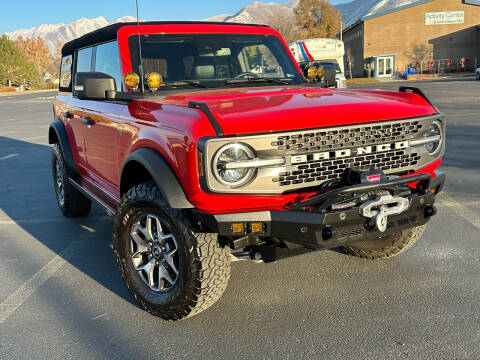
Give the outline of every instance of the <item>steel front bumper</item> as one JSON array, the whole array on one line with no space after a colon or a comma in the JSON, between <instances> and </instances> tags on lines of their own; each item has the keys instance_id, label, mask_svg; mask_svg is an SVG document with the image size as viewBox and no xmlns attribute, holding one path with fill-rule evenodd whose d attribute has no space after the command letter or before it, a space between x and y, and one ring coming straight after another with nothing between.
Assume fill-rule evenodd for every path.
<instances>
[{"instance_id":1,"label":"steel front bumper","mask_svg":"<svg viewBox=\"0 0 480 360\"><path fill-rule=\"evenodd\" d=\"M357 241L381 237L397 232L403 229L424 225L437 212L434 206L435 200L435 195L442 189L445 179L444 173L437 172L436 177L432 179L428 176L427 186L424 192L415 194L409 196L410 206L400 214L389 216L385 232L380 232L373 221L361 215L357 207L346 210L323 212L300 211L296 210L251 212L213 215L200 212L196 212L198 219L213 232L217 233L221 236L232 238L239 237L244 239L249 236L275 238L300 245L306 248L314 250L331 248ZM262 232L253 233L251 224L258 224L263 223ZM365 190L383 189L385 184L373 184ZM244 232L240 233L234 231L234 224L243 224ZM234 248L240 248L246 244L245 240L240 240Z\"/></svg>"}]
</instances>

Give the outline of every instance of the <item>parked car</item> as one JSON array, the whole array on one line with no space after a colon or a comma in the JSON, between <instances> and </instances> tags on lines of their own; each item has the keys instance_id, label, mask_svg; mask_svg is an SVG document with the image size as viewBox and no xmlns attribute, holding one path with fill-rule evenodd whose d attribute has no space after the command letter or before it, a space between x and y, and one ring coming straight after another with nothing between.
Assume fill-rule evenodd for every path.
<instances>
[{"instance_id":1,"label":"parked car","mask_svg":"<svg viewBox=\"0 0 480 360\"><path fill-rule=\"evenodd\" d=\"M476 79L479 80L480 80L480 69L479 67L476 71Z\"/></svg>"},{"instance_id":2,"label":"parked car","mask_svg":"<svg viewBox=\"0 0 480 360\"><path fill-rule=\"evenodd\" d=\"M232 258L269 262L315 250L343 247L348 254L369 259L387 258L398 255L414 244L422 234L428 221L436 212L434 201L444 182L444 175L439 170L445 142L445 117L418 88L404 87L397 91L333 89L322 88L318 68L306 69L307 81L285 42L274 28L256 25L191 22L116 23L67 43L63 48L60 75L60 91L54 102L54 120L49 129L49 143L53 144L51 165L57 204L66 217L87 216L93 201L115 219L113 233L114 254L127 288L146 311L168 320L180 320L205 310L218 300L227 286ZM251 71L257 64L276 71L266 76Z\"/></svg>"}]
</instances>

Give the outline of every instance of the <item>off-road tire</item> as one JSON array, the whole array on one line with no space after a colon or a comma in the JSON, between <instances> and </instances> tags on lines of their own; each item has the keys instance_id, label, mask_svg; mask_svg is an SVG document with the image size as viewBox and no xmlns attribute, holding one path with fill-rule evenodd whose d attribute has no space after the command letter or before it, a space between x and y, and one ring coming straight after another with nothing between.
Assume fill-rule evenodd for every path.
<instances>
[{"instance_id":1,"label":"off-road tire","mask_svg":"<svg viewBox=\"0 0 480 360\"><path fill-rule=\"evenodd\" d=\"M345 252L350 255L362 258L371 259L382 259L394 257L402 253L412 246L418 240L425 230L426 225L422 225L414 228L406 229L394 234L378 239L360 241L344 247Z\"/></svg>"},{"instance_id":2,"label":"off-road tire","mask_svg":"<svg viewBox=\"0 0 480 360\"><path fill-rule=\"evenodd\" d=\"M58 144L54 144L52 148L52 154L51 158L52 168L53 183L58 206L65 217L76 217L85 216L89 213L91 206L91 201L72 185L69 183L69 179L72 175L66 164L61 146ZM57 181L56 177L57 173L56 163L57 161L59 170L63 183L63 203L61 202L58 188L56 182Z\"/></svg>"},{"instance_id":3,"label":"off-road tire","mask_svg":"<svg viewBox=\"0 0 480 360\"><path fill-rule=\"evenodd\" d=\"M160 191L153 182L148 182L133 187L123 196L117 212L114 224L113 240L115 256L119 269L128 289L135 299L147 312L167 320L181 320L195 315L209 308L221 297L225 290L230 276L231 260L229 248L219 247L217 234L195 232L194 227L184 211L169 208L162 199ZM176 283L166 292L158 292L151 289L140 277L134 267L130 258L129 245L130 229L135 219L142 215L151 213L157 216L168 225L178 244L180 274Z\"/></svg>"}]
</instances>

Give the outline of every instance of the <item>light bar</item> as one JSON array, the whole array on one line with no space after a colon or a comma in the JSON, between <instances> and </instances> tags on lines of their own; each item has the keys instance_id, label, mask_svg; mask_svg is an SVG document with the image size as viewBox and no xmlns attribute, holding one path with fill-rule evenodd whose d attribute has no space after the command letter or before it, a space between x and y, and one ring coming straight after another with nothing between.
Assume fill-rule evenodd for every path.
<instances>
[{"instance_id":1,"label":"light bar","mask_svg":"<svg viewBox=\"0 0 480 360\"><path fill-rule=\"evenodd\" d=\"M258 168L272 166L285 165L285 158L266 159L262 159L254 158L256 159L242 161L232 162L225 163L224 165L226 169L231 169L252 168Z\"/></svg>"}]
</instances>

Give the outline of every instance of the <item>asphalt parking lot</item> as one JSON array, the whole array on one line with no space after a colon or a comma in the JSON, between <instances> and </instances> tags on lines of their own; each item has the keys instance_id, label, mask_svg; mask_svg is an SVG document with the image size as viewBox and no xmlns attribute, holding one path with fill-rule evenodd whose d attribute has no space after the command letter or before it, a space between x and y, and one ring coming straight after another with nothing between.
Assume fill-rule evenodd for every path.
<instances>
[{"instance_id":1,"label":"asphalt parking lot","mask_svg":"<svg viewBox=\"0 0 480 360\"><path fill-rule=\"evenodd\" d=\"M480 83L471 77L407 84L421 87L436 105L448 116L447 147L443 168L447 175L446 189L439 197L438 213L419 242L402 256L387 261L372 261L353 258L335 250L313 253L267 265L244 262L234 262L229 287L220 301L207 311L193 318L179 322L165 322L146 313L138 307L124 286L114 261L111 240L112 220L95 207L87 218L67 219L62 217L56 206L50 172L50 150L47 140L48 126L52 119L52 93L0 96L0 359L180 358L209 359L218 358L397 359L480 359ZM394 90L400 83L380 83L367 86Z\"/></svg>"}]
</instances>

